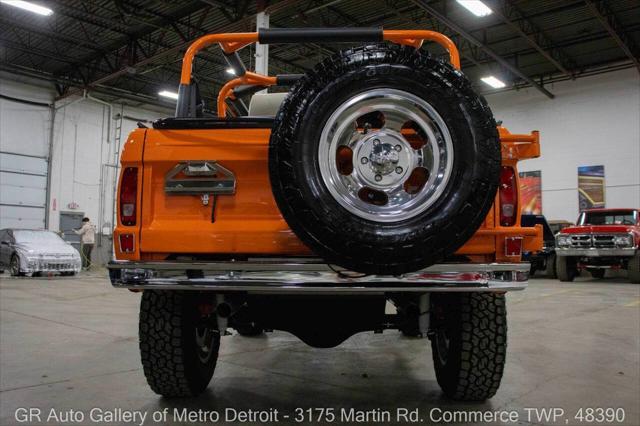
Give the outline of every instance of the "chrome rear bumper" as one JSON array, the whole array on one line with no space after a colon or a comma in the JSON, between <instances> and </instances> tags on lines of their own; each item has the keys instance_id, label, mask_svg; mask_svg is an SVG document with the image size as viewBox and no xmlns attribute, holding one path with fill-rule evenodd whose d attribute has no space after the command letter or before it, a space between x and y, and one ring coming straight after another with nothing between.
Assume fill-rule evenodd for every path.
<instances>
[{"instance_id":1,"label":"chrome rear bumper","mask_svg":"<svg viewBox=\"0 0 640 426\"><path fill-rule=\"evenodd\" d=\"M260 259L247 261L201 262L139 262L115 261L108 265L112 285L117 288L142 289L186 290L232 292L293 294L308 293L369 293L430 292L501 292L525 289L528 283L530 264L526 263L501 263L483 264L461 263L438 264L422 270L397 276L373 275L364 275L329 267L317 260L297 259Z\"/></svg>"}]
</instances>

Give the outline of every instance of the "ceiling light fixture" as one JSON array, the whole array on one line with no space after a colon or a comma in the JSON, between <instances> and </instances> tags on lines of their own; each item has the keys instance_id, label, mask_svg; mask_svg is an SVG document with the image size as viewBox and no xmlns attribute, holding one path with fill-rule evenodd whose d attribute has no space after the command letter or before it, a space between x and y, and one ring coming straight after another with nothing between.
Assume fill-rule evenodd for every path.
<instances>
[{"instance_id":1,"label":"ceiling light fixture","mask_svg":"<svg viewBox=\"0 0 640 426\"><path fill-rule=\"evenodd\" d=\"M227 73L232 75L236 75L236 71L233 68L229 67L231 68L227 68L226 71Z\"/></svg>"},{"instance_id":2,"label":"ceiling light fixture","mask_svg":"<svg viewBox=\"0 0 640 426\"><path fill-rule=\"evenodd\" d=\"M0 3L15 7L45 16L53 15L53 10L43 6L37 5L27 1L19 0L0 0Z\"/></svg>"},{"instance_id":3,"label":"ceiling light fixture","mask_svg":"<svg viewBox=\"0 0 640 426\"><path fill-rule=\"evenodd\" d=\"M178 93L173 92L165 90L158 92L158 95L169 98L177 100L179 96L178 97Z\"/></svg>"},{"instance_id":4,"label":"ceiling light fixture","mask_svg":"<svg viewBox=\"0 0 640 426\"><path fill-rule=\"evenodd\" d=\"M476 16L483 17L489 15L493 13L491 9L480 0L457 0L457 2Z\"/></svg>"},{"instance_id":5,"label":"ceiling light fixture","mask_svg":"<svg viewBox=\"0 0 640 426\"><path fill-rule=\"evenodd\" d=\"M494 88L498 89L506 87L506 84L497 78L493 76L482 77L481 79L484 83Z\"/></svg>"}]
</instances>

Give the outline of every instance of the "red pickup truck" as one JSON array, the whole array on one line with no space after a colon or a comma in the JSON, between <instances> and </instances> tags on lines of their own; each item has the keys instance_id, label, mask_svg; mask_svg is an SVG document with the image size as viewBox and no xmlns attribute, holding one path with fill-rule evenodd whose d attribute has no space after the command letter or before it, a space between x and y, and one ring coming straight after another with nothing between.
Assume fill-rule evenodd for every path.
<instances>
[{"instance_id":1,"label":"red pickup truck","mask_svg":"<svg viewBox=\"0 0 640 426\"><path fill-rule=\"evenodd\" d=\"M571 281L578 275L580 271L586 269L595 278L603 278L607 269L627 269L629 280L633 283L640 283L640 209L591 209L581 212L576 225L565 228L556 235L556 265L558 277L561 281Z\"/></svg>"}]
</instances>

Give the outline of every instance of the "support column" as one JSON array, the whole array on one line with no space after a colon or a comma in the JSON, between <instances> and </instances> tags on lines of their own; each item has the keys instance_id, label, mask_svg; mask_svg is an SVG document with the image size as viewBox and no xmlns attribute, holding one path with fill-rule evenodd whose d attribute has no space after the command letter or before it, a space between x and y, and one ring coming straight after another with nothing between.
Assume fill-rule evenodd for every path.
<instances>
[{"instance_id":1,"label":"support column","mask_svg":"<svg viewBox=\"0 0 640 426\"><path fill-rule=\"evenodd\" d=\"M269 45L264 44L256 43L255 60L255 72L259 74L268 75L268 59ZM259 28L269 28L269 14L263 10L257 13L256 18L256 30Z\"/></svg>"}]
</instances>

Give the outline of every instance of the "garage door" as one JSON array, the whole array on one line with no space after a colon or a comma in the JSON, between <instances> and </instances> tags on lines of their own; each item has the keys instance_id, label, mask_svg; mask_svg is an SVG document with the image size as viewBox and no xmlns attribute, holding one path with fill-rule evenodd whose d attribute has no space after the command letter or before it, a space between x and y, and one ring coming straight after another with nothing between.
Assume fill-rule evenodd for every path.
<instances>
[{"instance_id":1,"label":"garage door","mask_svg":"<svg viewBox=\"0 0 640 426\"><path fill-rule=\"evenodd\" d=\"M45 228L46 189L47 185L47 160L43 157L0 151L0 228L27 228L32 229Z\"/></svg>"}]
</instances>

